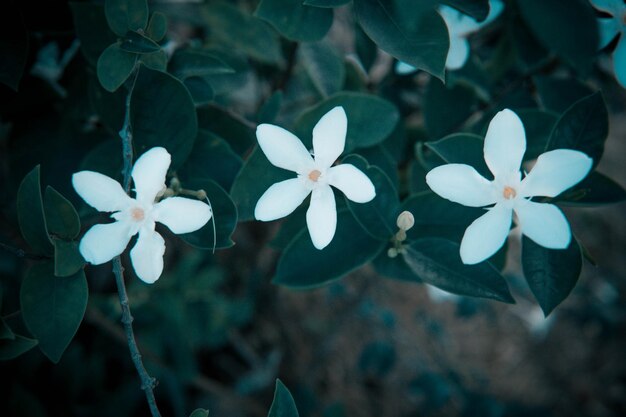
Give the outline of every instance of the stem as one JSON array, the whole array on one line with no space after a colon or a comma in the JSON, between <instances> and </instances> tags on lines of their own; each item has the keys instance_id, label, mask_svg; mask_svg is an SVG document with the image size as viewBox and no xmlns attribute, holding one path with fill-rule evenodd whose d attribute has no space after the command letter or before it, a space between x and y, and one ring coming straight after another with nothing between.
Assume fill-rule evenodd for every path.
<instances>
[{"instance_id":1,"label":"stem","mask_svg":"<svg viewBox=\"0 0 626 417\"><path fill-rule=\"evenodd\" d=\"M133 318L131 314L127 292L125 285L123 272L124 270L121 263L121 256L118 256L113 259L113 272L115 276L119 299L122 311L122 321L124 328L128 345L131 355L132 360L141 380L141 389L144 390L151 413L153 417L160 417L161 415L157 406L153 391L156 384L156 379L150 376L144 367L141 355L136 342L132 325ZM133 80L127 95L126 102L125 117L123 126L119 133L122 140L123 154L124 163L123 170L123 184L125 192L129 194L133 160L132 139L132 128L130 118L130 105L132 93L134 89L137 78L138 72L137 66L135 65Z\"/></svg>"},{"instance_id":2,"label":"stem","mask_svg":"<svg viewBox=\"0 0 626 417\"><path fill-rule=\"evenodd\" d=\"M41 255L32 254L24 251L24 250L17 248L11 246L4 243L0 242L0 248L1 248L15 255L16 256L28 259L36 260L49 259L49 257Z\"/></svg>"}]
</instances>

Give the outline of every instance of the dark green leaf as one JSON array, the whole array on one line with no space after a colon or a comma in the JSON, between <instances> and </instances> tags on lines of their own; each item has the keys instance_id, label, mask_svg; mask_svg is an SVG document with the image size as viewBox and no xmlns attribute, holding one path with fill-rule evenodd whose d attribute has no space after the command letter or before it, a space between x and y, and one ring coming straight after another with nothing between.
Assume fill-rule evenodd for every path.
<instances>
[{"instance_id":1,"label":"dark green leaf","mask_svg":"<svg viewBox=\"0 0 626 417\"><path fill-rule=\"evenodd\" d=\"M360 25L366 34L382 49L394 57L419 69L425 70L443 80L445 63L449 46L449 38L445 23L439 14L433 10L428 10L416 17L415 27L407 28L404 23L409 17L396 15L389 2L382 0L354 0L354 8Z\"/></svg>"},{"instance_id":2,"label":"dark green leaf","mask_svg":"<svg viewBox=\"0 0 626 417\"><path fill-rule=\"evenodd\" d=\"M199 127L210 131L225 139L236 153L240 155L246 155L256 142L256 138L254 124L241 122L243 118L238 118L226 110L216 107L205 107L198 110L198 117Z\"/></svg>"},{"instance_id":3,"label":"dark green leaf","mask_svg":"<svg viewBox=\"0 0 626 417\"><path fill-rule=\"evenodd\" d=\"M424 107L423 114L426 127L432 138L439 138L458 130L473 112L478 103L478 99L475 94L473 89L463 84L457 84L453 86L444 85L441 81L435 78L431 78L424 97Z\"/></svg>"},{"instance_id":4,"label":"dark green leaf","mask_svg":"<svg viewBox=\"0 0 626 417\"><path fill-rule=\"evenodd\" d=\"M285 249L278 263L276 275L272 282L279 285L302 289L318 287L347 274L373 259L383 247L385 243L372 238L364 231L348 210L338 212L337 229L332 241L324 250L319 250L314 247L307 229L302 230Z\"/></svg>"},{"instance_id":5,"label":"dark green leaf","mask_svg":"<svg viewBox=\"0 0 626 417\"><path fill-rule=\"evenodd\" d=\"M172 156L172 169L178 168L187 158L193 147L197 132L198 123L193 101L188 91L180 81L168 74L150 69L141 65L131 99L131 121L134 135L133 139L139 155L154 146L162 146L167 149Z\"/></svg>"},{"instance_id":6,"label":"dark green leaf","mask_svg":"<svg viewBox=\"0 0 626 417\"><path fill-rule=\"evenodd\" d=\"M572 67L583 74L587 74L591 68L595 58L598 42L598 31L595 14L590 4L585 0L518 0L517 4L524 19L533 33L542 44L570 63Z\"/></svg>"},{"instance_id":7,"label":"dark green leaf","mask_svg":"<svg viewBox=\"0 0 626 417\"><path fill-rule=\"evenodd\" d=\"M577 101L592 94L592 89L582 82L576 79L570 78L560 78L544 76L535 76L533 79L542 103L545 108L559 113L563 113L573 104Z\"/></svg>"},{"instance_id":8,"label":"dark green leaf","mask_svg":"<svg viewBox=\"0 0 626 417\"><path fill-rule=\"evenodd\" d=\"M98 79L103 87L110 92L116 91L128 78L132 72L138 59L137 55L128 52L121 49L118 43L112 44L102 53L97 62L97 73Z\"/></svg>"},{"instance_id":9,"label":"dark green leaf","mask_svg":"<svg viewBox=\"0 0 626 417\"><path fill-rule=\"evenodd\" d=\"M47 228L49 233L65 239L73 239L77 237L80 232L80 219L76 211L71 203L57 191L53 188L49 186L45 190L44 205Z\"/></svg>"},{"instance_id":10,"label":"dark green leaf","mask_svg":"<svg viewBox=\"0 0 626 417\"><path fill-rule=\"evenodd\" d=\"M98 80L91 78L89 85L89 95L90 101L100 120L112 135L116 136L123 124L125 109L126 89L119 89L113 93L111 93L104 89Z\"/></svg>"},{"instance_id":11,"label":"dark green leaf","mask_svg":"<svg viewBox=\"0 0 626 417\"><path fill-rule=\"evenodd\" d=\"M526 151L524 155L524 160L530 160L535 159L544 152L552 131L558 119L558 114L537 109L524 109L515 111L522 121L526 136Z\"/></svg>"},{"instance_id":12,"label":"dark green leaf","mask_svg":"<svg viewBox=\"0 0 626 417\"><path fill-rule=\"evenodd\" d=\"M88 170L98 172L108 176L121 182L122 178L121 174L123 166L122 149L120 141L116 140L108 140L95 146L85 157L81 163L80 168L82 170Z\"/></svg>"},{"instance_id":13,"label":"dark green leaf","mask_svg":"<svg viewBox=\"0 0 626 417\"><path fill-rule=\"evenodd\" d=\"M82 51L84 55L91 64L95 65L103 51L118 39L110 29L105 18L104 8L101 4L82 2L70 2L70 6L72 11L75 30L80 42Z\"/></svg>"},{"instance_id":14,"label":"dark green leaf","mask_svg":"<svg viewBox=\"0 0 626 417\"><path fill-rule=\"evenodd\" d=\"M217 57L211 54L201 50L194 50L188 49L186 50L178 50L172 57L168 65L168 71L176 77L182 80L186 78L195 76L200 77L208 75L234 73L234 69Z\"/></svg>"},{"instance_id":15,"label":"dark green leaf","mask_svg":"<svg viewBox=\"0 0 626 417\"><path fill-rule=\"evenodd\" d=\"M460 246L456 243L442 238L426 238L417 240L405 249L407 253L403 255L408 266L425 282L440 288L451 293L483 298L488 298L508 303L514 303L506 282L496 269L488 263L484 262L474 265L463 265L459 254Z\"/></svg>"},{"instance_id":16,"label":"dark green leaf","mask_svg":"<svg viewBox=\"0 0 626 417\"><path fill-rule=\"evenodd\" d=\"M440 140L432 142L427 142L426 146L432 150L447 163L453 163L466 164L475 168L479 173L487 178L493 178L485 162L483 150L484 141L480 136L467 133L452 134Z\"/></svg>"},{"instance_id":17,"label":"dark green leaf","mask_svg":"<svg viewBox=\"0 0 626 417\"><path fill-rule=\"evenodd\" d=\"M105 12L107 21L111 30L119 36L124 36L129 31L144 30L148 22L148 6L146 0L105 0Z\"/></svg>"},{"instance_id":18,"label":"dark green leaf","mask_svg":"<svg viewBox=\"0 0 626 417\"><path fill-rule=\"evenodd\" d=\"M352 0L304 0L303 3L305 5L324 8L332 8L341 6L349 3Z\"/></svg>"},{"instance_id":19,"label":"dark green leaf","mask_svg":"<svg viewBox=\"0 0 626 417\"><path fill-rule=\"evenodd\" d=\"M200 129L192 153L183 168L181 175L184 178L209 178L215 181L224 189L230 189L243 164L243 162L239 156L234 153L226 141L218 136L210 132Z\"/></svg>"},{"instance_id":20,"label":"dark green leaf","mask_svg":"<svg viewBox=\"0 0 626 417\"><path fill-rule=\"evenodd\" d=\"M3 340L15 340L16 336L14 333L6 323L2 317L0 317L0 346Z\"/></svg>"},{"instance_id":21,"label":"dark green leaf","mask_svg":"<svg viewBox=\"0 0 626 417\"><path fill-rule=\"evenodd\" d=\"M576 206L594 206L619 203L626 200L626 190L613 180L595 170L589 174L585 179L571 189L567 190L555 198L555 201L561 205Z\"/></svg>"},{"instance_id":22,"label":"dark green leaf","mask_svg":"<svg viewBox=\"0 0 626 417\"><path fill-rule=\"evenodd\" d=\"M346 199L349 209L362 227L372 237L386 242L392 237L397 230L396 221L400 208L400 204L397 192L395 186L386 174L379 168L375 166L370 166L365 159L357 155L350 155L343 160L342 163L351 164L355 166L367 175L375 186L376 192L376 197L371 201L367 203L356 203Z\"/></svg>"},{"instance_id":23,"label":"dark green leaf","mask_svg":"<svg viewBox=\"0 0 626 417\"><path fill-rule=\"evenodd\" d=\"M273 25L279 33L290 40L308 42L317 41L323 38L330 28L333 20L333 10L304 5L301 0L261 0L258 7L255 12L255 15Z\"/></svg>"},{"instance_id":24,"label":"dark green leaf","mask_svg":"<svg viewBox=\"0 0 626 417\"><path fill-rule=\"evenodd\" d=\"M192 98L195 105L200 106L210 103L215 98L215 93L213 89L209 83L203 78L199 77L188 77L183 82L185 86L189 92Z\"/></svg>"},{"instance_id":25,"label":"dark green leaf","mask_svg":"<svg viewBox=\"0 0 626 417\"><path fill-rule=\"evenodd\" d=\"M226 47L231 46L240 51L261 62L272 64L282 64L283 60L278 37L265 22L253 16L242 13L236 6L223 2L218 2L209 4L204 10L203 16L211 33L215 35L217 42L223 43Z\"/></svg>"},{"instance_id":26,"label":"dark green leaf","mask_svg":"<svg viewBox=\"0 0 626 417\"><path fill-rule=\"evenodd\" d=\"M161 49L157 52L139 55L139 61L149 68L159 71L165 72L167 67L167 55L165 51Z\"/></svg>"},{"instance_id":27,"label":"dark green leaf","mask_svg":"<svg viewBox=\"0 0 626 417\"><path fill-rule=\"evenodd\" d=\"M382 251L373 261L373 266L380 275L390 278L403 281L417 283L421 283L422 281L408 266L403 256L389 257L387 251Z\"/></svg>"},{"instance_id":28,"label":"dark green leaf","mask_svg":"<svg viewBox=\"0 0 626 417\"><path fill-rule=\"evenodd\" d=\"M489 0L442 0L441 2L448 5L453 7L465 14L470 16L474 18L478 21L482 21L486 19L490 9L490 4Z\"/></svg>"},{"instance_id":29,"label":"dark green leaf","mask_svg":"<svg viewBox=\"0 0 626 417\"><path fill-rule=\"evenodd\" d=\"M10 0L3 3L2 13L0 13L0 57L0 82L17 91L26 63L28 52L28 35L20 12L16 5L18 3Z\"/></svg>"},{"instance_id":30,"label":"dark green leaf","mask_svg":"<svg viewBox=\"0 0 626 417\"><path fill-rule=\"evenodd\" d=\"M68 241L60 239L54 239L55 255L55 269L54 274L58 277L68 277L77 273L85 265L85 261L79 251L79 246L77 241Z\"/></svg>"},{"instance_id":31,"label":"dark green leaf","mask_svg":"<svg viewBox=\"0 0 626 417\"><path fill-rule=\"evenodd\" d=\"M578 150L586 154L593 159L594 167L600 162L604 149L604 143L608 135L608 112L601 93L597 92L576 102L561 115L553 130L549 141L546 147L547 151L561 148Z\"/></svg>"},{"instance_id":32,"label":"dark green leaf","mask_svg":"<svg viewBox=\"0 0 626 417\"><path fill-rule=\"evenodd\" d=\"M278 115L279 114L283 99L283 93L280 89L271 95L260 108L257 117L258 123L273 123Z\"/></svg>"},{"instance_id":33,"label":"dark green leaf","mask_svg":"<svg viewBox=\"0 0 626 417\"><path fill-rule=\"evenodd\" d=\"M392 133L399 119L399 113L392 103L373 95L358 93L338 93L323 101L314 107L305 111L298 119L296 123L296 131L300 139L307 145L312 144L311 133L313 128L323 115L336 106L342 106L346 112L348 123L348 128L344 152L350 152L356 148L372 146L381 142Z\"/></svg>"},{"instance_id":34,"label":"dark green leaf","mask_svg":"<svg viewBox=\"0 0 626 417\"><path fill-rule=\"evenodd\" d=\"M178 235L186 242L196 247L203 249L213 249L214 246L218 249L222 249L231 247L235 244L230 237L236 228L238 217L236 208L228 193L212 180L201 178L194 178L181 184L184 188L194 190L203 190L206 192L212 207L213 215L212 219L198 231L186 234ZM214 225L216 234L216 244L214 245L214 238L213 229Z\"/></svg>"},{"instance_id":35,"label":"dark green leaf","mask_svg":"<svg viewBox=\"0 0 626 417\"><path fill-rule=\"evenodd\" d=\"M245 162L241 170L236 178L230 191L231 196L237 207L239 215L239 220L244 221L253 220L255 207L259 199L268 188L275 183L290 178L295 178L296 174L276 167L271 164L263 153L261 149L257 147Z\"/></svg>"},{"instance_id":36,"label":"dark green leaf","mask_svg":"<svg viewBox=\"0 0 626 417\"><path fill-rule=\"evenodd\" d=\"M30 173L26 175L20 185L18 191L16 204L18 220L22 235L26 241L36 253L43 255L53 255L53 248L48 233L44 211L40 185L40 167L36 166Z\"/></svg>"},{"instance_id":37,"label":"dark green leaf","mask_svg":"<svg viewBox=\"0 0 626 417\"><path fill-rule=\"evenodd\" d=\"M553 250L542 247L527 237L523 237L522 248L522 263L524 274L531 290L546 316L550 314L570 293L576 284L582 268L582 259L581 250L574 236L567 250Z\"/></svg>"},{"instance_id":38,"label":"dark green leaf","mask_svg":"<svg viewBox=\"0 0 626 417\"><path fill-rule=\"evenodd\" d=\"M371 69L378 55L378 49L376 45L366 34L359 26L355 26L355 44L356 52L364 68L367 73Z\"/></svg>"},{"instance_id":39,"label":"dark green leaf","mask_svg":"<svg viewBox=\"0 0 626 417\"><path fill-rule=\"evenodd\" d=\"M15 338L11 340L0 340L0 360L10 360L15 358L30 350L38 344L37 340L29 338L19 335L15 335Z\"/></svg>"},{"instance_id":40,"label":"dark green leaf","mask_svg":"<svg viewBox=\"0 0 626 417\"><path fill-rule=\"evenodd\" d=\"M274 398L267 417L299 417L298 411L294 400L290 392L284 384L277 378L275 389Z\"/></svg>"},{"instance_id":41,"label":"dark green leaf","mask_svg":"<svg viewBox=\"0 0 626 417\"><path fill-rule=\"evenodd\" d=\"M199 409L195 409L190 415L190 417L208 417L209 415L209 410L203 409L197 408Z\"/></svg>"},{"instance_id":42,"label":"dark green leaf","mask_svg":"<svg viewBox=\"0 0 626 417\"><path fill-rule=\"evenodd\" d=\"M300 46L299 51L301 61L318 92L324 97L326 97L340 90L343 84L345 76L345 69L343 61L339 55L329 43L325 42L318 42L314 43L305 43Z\"/></svg>"},{"instance_id":43,"label":"dark green leaf","mask_svg":"<svg viewBox=\"0 0 626 417\"><path fill-rule=\"evenodd\" d=\"M54 265L50 262L33 265L27 272L20 289L20 301L23 318L26 325L32 334L38 339L40 350L52 361L57 363L74 336L82 320L87 305L88 291L86 278L82 270L70 277L55 277L54 272Z\"/></svg>"},{"instance_id":44,"label":"dark green leaf","mask_svg":"<svg viewBox=\"0 0 626 417\"><path fill-rule=\"evenodd\" d=\"M160 42L165 36L167 32L168 27L167 18L163 13L159 12L154 12L151 16L146 30L146 34L153 40L156 42Z\"/></svg>"},{"instance_id":45,"label":"dark green leaf","mask_svg":"<svg viewBox=\"0 0 626 417\"><path fill-rule=\"evenodd\" d=\"M125 51L138 54L146 54L155 52L161 49L159 45L154 41L148 37L134 31L129 31L122 40L120 44L120 48Z\"/></svg>"}]
</instances>

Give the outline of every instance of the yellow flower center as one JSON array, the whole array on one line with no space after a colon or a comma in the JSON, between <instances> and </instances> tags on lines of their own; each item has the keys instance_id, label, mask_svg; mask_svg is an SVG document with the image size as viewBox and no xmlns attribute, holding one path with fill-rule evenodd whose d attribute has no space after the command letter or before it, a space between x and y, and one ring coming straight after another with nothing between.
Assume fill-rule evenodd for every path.
<instances>
[{"instance_id":1,"label":"yellow flower center","mask_svg":"<svg viewBox=\"0 0 626 417\"><path fill-rule=\"evenodd\" d=\"M505 199L510 199L515 198L517 194L514 188L510 187L511 186L506 186L503 191L503 195Z\"/></svg>"},{"instance_id":2,"label":"yellow flower center","mask_svg":"<svg viewBox=\"0 0 626 417\"><path fill-rule=\"evenodd\" d=\"M139 207L136 207L132 209L131 214L132 219L136 221L141 221L145 219L145 213L143 209Z\"/></svg>"},{"instance_id":3,"label":"yellow flower center","mask_svg":"<svg viewBox=\"0 0 626 417\"><path fill-rule=\"evenodd\" d=\"M312 181L316 183L321 175L321 172L318 170L314 170L309 173L308 178Z\"/></svg>"}]
</instances>

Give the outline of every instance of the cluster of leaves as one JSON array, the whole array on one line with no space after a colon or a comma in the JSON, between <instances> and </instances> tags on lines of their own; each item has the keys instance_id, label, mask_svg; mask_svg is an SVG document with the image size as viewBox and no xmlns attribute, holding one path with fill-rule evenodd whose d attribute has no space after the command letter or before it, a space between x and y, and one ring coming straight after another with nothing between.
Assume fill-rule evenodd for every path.
<instances>
[{"instance_id":1,"label":"cluster of leaves","mask_svg":"<svg viewBox=\"0 0 626 417\"><path fill-rule=\"evenodd\" d=\"M602 93L593 85L614 83L594 66L598 41L595 13L586 0L510 0L501 17L471 40L476 49L465 66L456 72L444 71L449 42L446 24L436 10L440 4L450 5L480 21L487 17L488 0L347 0L267 0L237 3L218 1L182 6L155 4L151 11L146 0L111 0L69 4L81 52L66 72L68 120L60 124L53 116L41 126L63 138L55 146L70 148L76 171L87 168L120 179L123 159L119 135L126 115L131 126L135 156L155 146L164 146L172 155L171 175L187 190L205 190L214 210L217 249L231 248L236 224L253 220L255 203L270 185L290 175L271 165L255 143L256 123L275 123L295 132L310 149L312 127L328 110L341 105L349 118L344 163L351 163L367 174L376 187L377 197L366 205L338 199L338 228L332 243L321 252L314 248L307 233L303 208L282 222L270 245L281 253L272 283L298 289L320 287L370 262L380 274L395 279L433 285L456 294L515 302L502 275L507 247L487 261L471 267L461 263L458 245L464 229L483 212L446 201L430 192L423 179L428 170L445 163L467 163L489 178L481 152L487 122L502 108L513 108L524 122L528 145L527 162L546 150L565 148L580 150L600 163L608 133L608 112ZM49 185L42 196L39 167L13 170L28 171L16 193L15 212L27 254L34 260L18 286L20 316L27 328L21 333L0 317L0 359L13 359L37 345L46 356L57 363L81 324L88 301L87 279L76 243L82 229L67 175L50 176L65 189L65 197ZM522 255L525 279L546 315L567 297L578 280L586 251L577 237L566 250L547 250L524 237ZM558 205L584 207L614 203L626 200L626 193L615 181L594 170L586 180L550 201ZM0 69L0 81L17 91L28 57L28 35L14 6L2 16L12 20L12 41L1 44L4 62ZM348 59L329 29L339 16L347 16L355 36ZM397 216L406 209L416 218L398 257L390 257L388 249L396 247ZM40 139L42 132L2 126L1 141L22 139L24 148ZM195 248L210 249L215 246L212 225L182 237ZM425 72L421 76L398 76L381 56L380 50ZM231 322L245 323L249 316L236 317L237 301L224 307ZM211 317L215 301L193 310ZM91 224L94 212L83 206L78 212ZM203 284L192 279L185 283L186 292ZM12 167L24 166L24 158L10 161ZM177 281L168 274L161 285ZM279 383L276 400L284 400ZM204 340L191 345L202 348ZM181 314L181 322L192 315Z\"/></svg>"}]
</instances>

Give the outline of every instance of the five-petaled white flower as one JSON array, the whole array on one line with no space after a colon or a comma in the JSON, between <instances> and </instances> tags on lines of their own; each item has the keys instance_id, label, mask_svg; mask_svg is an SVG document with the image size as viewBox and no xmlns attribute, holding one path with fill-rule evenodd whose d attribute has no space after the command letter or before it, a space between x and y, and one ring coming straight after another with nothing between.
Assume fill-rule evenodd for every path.
<instances>
[{"instance_id":1,"label":"five-petaled white flower","mask_svg":"<svg viewBox=\"0 0 626 417\"><path fill-rule=\"evenodd\" d=\"M115 222L95 225L88 230L81 240L79 247L80 252L86 261L95 265L106 263L123 252L127 246L132 236L139 234L137 242L129 254L137 276L146 283L153 283L159 278L163 270L164 240L155 230L155 222L160 222L177 234L188 233L198 230L210 220L212 212L208 205L200 201L179 197L170 197L155 203L157 197L165 188L165 177L171 162L171 155L163 147L155 147L144 153L135 163L132 170L132 177L135 187L136 199L129 197L118 182L102 174L91 171L82 171L74 174L72 178L73 185L78 194L91 206L100 211L111 212Z\"/></svg>"},{"instance_id":2,"label":"five-petaled white flower","mask_svg":"<svg viewBox=\"0 0 626 417\"><path fill-rule=\"evenodd\" d=\"M552 249L564 249L568 247L571 239L570 227L564 215L555 205L530 201L530 197L554 197L581 181L592 167L592 159L582 152L566 149L551 150L540 155L531 171L522 180L520 169L526 146L524 126L518 116L510 110L506 109L497 114L490 122L484 142L484 157L489 169L494 176L494 180L490 181L480 175L473 167L463 164L447 164L435 168L426 175L426 182L434 192L451 201L472 207L481 207L496 204L483 215L474 221L466 230L461 242L460 255L464 264L476 264L492 256L504 243L508 235L514 211L522 233L540 245Z\"/></svg>"},{"instance_id":3,"label":"five-petaled white flower","mask_svg":"<svg viewBox=\"0 0 626 417\"><path fill-rule=\"evenodd\" d=\"M307 225L314 246L319 249L326 247L333 239L337 223L337 215L334 195L331 185L342 191L350 201L365 203L373 200L376 194L374 185L364 173L351 164L332 166L344 149L347 130L347 119L344 109L338 106L326 113L315 126L312 133L313 141L313 157L297 137L283 128L269 124L262 124L257 127L256 135L261 149L273 165L297 173L297 177L273 184L260 198L255 208L255 219L263 221L271 221L290 215L311 193L311 202L306 214Z\"/></svg>"},{"instance_id":4,"label":"five-petaled white flower","mask_svg":"<svg viewBox=\"0 0 626 417\"><path fill-rule=\"evenodd\" d=\"M610 15L612 17L601 17L597 18L600 38L599 41L599 49L606 47L619 33L620 38L613 53L613 62L615 77L622 87L626 88L626 3L622 0L590 0L593 6L597 9Z\"/></svg>"},{"instance_id":5,"label":"five-petaled white flower","mask_svg":"<svg viewBox=\"0 0 626 417\"><path fill-rule=\"evenodd\" d=\"M490 23L497 18L504 9L504 3L500 0L490 0L489 4L490 8L489 14L485 20L480 22L450 6L445 5L441 5L438 10L446 25L448 30L449 38L450 43L445 65L446 69L451 70L457 70L464 66L469 56L470 50L470 46L467 37ZM395 68L397 73L402 75L414 72L416 68L402 61L398 61Z\"/></svg>"}]
</instances>

